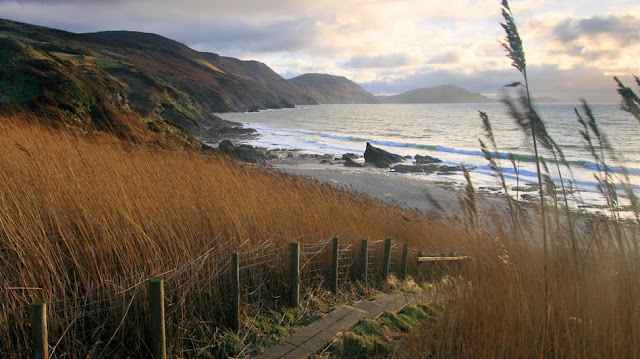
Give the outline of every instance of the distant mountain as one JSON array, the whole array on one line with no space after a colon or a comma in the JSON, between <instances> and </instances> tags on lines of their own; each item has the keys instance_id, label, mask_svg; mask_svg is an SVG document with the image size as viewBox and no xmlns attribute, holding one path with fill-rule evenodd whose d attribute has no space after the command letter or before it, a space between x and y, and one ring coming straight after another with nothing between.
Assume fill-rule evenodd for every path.
<instances>
[{"instance_id":1,"label":"distant mountain","mask_svg":"<svg viewBox=\"0 0 640 359\"><path fill-rule=\"evenodd\" d=\"M305 74L291 79L288 81L295 85L318 102L322 104L353 104L357 103L366 104L376 104L381 102L375 96L365 90L354 82L342 77L324 74L311 73Z\"/></svg>"},{"instance_id":2,"label":"distant mountain","mask_svg":"<svg viewBox=\"0 0 640 359\"><path fill-rule=\"evenodd\" d=\"M456 86L445 85L429 88L424 88L408 91L397 95L383 96L376 96L383 103L408 103L412 104L421 103L482 103L495 102L495 101L479 93L473 93Z\"/></svg>"}]
</instances>

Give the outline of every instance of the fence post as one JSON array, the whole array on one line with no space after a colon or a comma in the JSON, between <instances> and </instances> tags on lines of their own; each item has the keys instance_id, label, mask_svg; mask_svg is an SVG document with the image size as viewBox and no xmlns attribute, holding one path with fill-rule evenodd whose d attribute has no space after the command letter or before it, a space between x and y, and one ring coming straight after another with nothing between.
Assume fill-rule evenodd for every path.
<instances>
[{"instance_id":1,"label":"fence post","mask_svg":"<svg viewBox=\"0 0 640 359\"><path fill-rule=\"evenodd\" d=\"M299 242L292 242L291 245L291 296L291 300L290 305L295 308L298 307L299 303L300 283L299 284L300 270L299 243Z\"/></svg>"},{"instance_id":2,"label":"fence post","mask_svg":"<svg viewBox=\"0 0 640 359\"><path fill-rule=\"evenodd\" d=\"M392 246L392 240L390 237L386 237L388 238L385 238L385 250L384 254L383 273L383 280L386 282L384 283L388 282L390 271L391 250Z\"/></svg>"},{"instance_id":3,"label":"fence post","mask_svg":"<svg viewBox=\"0 0 640 359\"><path fill-rule=\"evenodd\" d=\"M35 359L48 359L48 341L47 318L46 302L37 302L32 304L31 309L31 317L33 349L33 354Z\"/></svg>"},{"instance_id":4,"label":"fence post","mask_svg":"<svg viewBox=\"0 0 640 359\"><path fill-rule=\"evenodd\" d=\"M406 279L408 266L408 254L409 248L408 243L404 243L403 248L402 260L401 271L401 279L404 280Z\"/></svg>"},{"instance_id":5,"label":"fence post","mask_svg":"<svg viewBox=\"0 0 640 359\"><path fill-rule=\"evenodd\" d=\"M232 321L231 326L234 331L240 331L240 286L239 267L239 263L238 252L233 252L232 255L232 295Z\"/></svg>"},{"instance_id":6,"label":"fence post","mask_svg":"<svg viewBox=\"0 0 640 359\"><path fill-rule=\"evenodd\" d=\"M418 251L417 268L417 275L419 276L420 280L424 280L424 276L421 269L422 269L422 263L419 258L423 256L423 251L421 250Z\"/></svg>"},{"instance_id":7,"label":"fence post","mask_svg":"<svg viewBox=\"0 0 640 359\"><path fill-rule=\"evenodd\" d=\"M361 239L361 254L362 258L361 263L361 279L364 285L368 284L367 283L368 267L368 239Z\"/></svg>"},{"instance_id":8,"label":"fence post","mask_svg":"<svg viewBox=\"0 0 640 359\"><path fill-rule=\"evenodd\" d=\"M333 237L332 264L332 268L331 287L333 294L337 296L338 290L338 267L339 263L338 259L339 251L339 241L338 237Z\"/></svg>"},{"instance_id":9,"label":"fence post","mask_svg":"<svg viewBox=\"0 0 640 359\"><path fill-rule=\"evenodd\" d=\"M151 347L153 358L158 359L167 359L166 348L165 315L164 300L164 280L159 277L154 277L149 280L149 291L148 298L149 302L151 335Z\"/></svg>"}]
</instances>

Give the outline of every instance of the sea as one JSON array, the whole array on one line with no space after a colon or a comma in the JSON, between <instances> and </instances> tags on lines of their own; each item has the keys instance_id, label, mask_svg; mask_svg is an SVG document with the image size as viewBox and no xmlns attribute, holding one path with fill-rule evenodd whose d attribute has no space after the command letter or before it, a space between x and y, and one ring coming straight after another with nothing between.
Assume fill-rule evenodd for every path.
<instances>
[{"instance_id":1,"label":"sea","mask_svg":"<svg viewBox=\"0 0 640 359\"><path fill-rule=\"evenodd\" d=\"M498 147L497 155L510 188L527 188L527 183L537 183L536 172L531 140L509 115L505 106L499 103L479 104L359 104L298 106L294 108L245 113L225 113L217 115L227 120L239 122L258 131L260 136L247 142L255 146L271 149L289 149L311 154L330 154L338 157L347 152L363 155L367 142L390 152L405 156L426 155L441 159L443 165L458 166L462 164L469 168L473 184L478 188L495 188L499 183L480 149L479 138L487 142L478 110L486 112L490 119ZM547 130L562 149L571 169L562 166L559 174L550 153L542 153L547 161L550 177L559 187L561 175L566 184L575 190L572 199L573 205L579 207L597 207L606 204L595 177L601 170L585 146L585 140L581 134L582 126L578 123L575 109L581 110L580 105L562 104L541 104L536 108L546 124ZM616 176L625 177L625 172L632 187L640 196L640 123L631 115L621 110L619 103L592 105L593 113L601 130L614 150L614 157L607 155L607 164ZM450 181L461 186L465 180L461 172L446 174L403 174L390 172L389 175L409 176L426 181ZM508 157L512 153L516 161L515 169ZM414 162L412 158L405 160L406 165ZM624 193L619 186L619 194L624 198ZM625 198L620 201L625 205Z\"/></svg>"}]
</instances>

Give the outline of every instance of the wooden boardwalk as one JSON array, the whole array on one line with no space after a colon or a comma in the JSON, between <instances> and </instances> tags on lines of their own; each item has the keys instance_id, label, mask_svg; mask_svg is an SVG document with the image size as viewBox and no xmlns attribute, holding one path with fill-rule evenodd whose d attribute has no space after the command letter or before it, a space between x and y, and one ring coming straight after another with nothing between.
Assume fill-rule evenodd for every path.
<instances>
[{"instance_id":1,"label":"wooden boardwalk","mask_svg":"<svg viewBox=\"0 0 640 359\"><path fill-rule=\"evenodd\" d=\"M434 295L426 292L421 294L401 294L397 295L389 294L372 301L360 301L350 306L344 304L328 314L323 318L300 330L290 337L255 357L261 359L292 359L307 358L316 352L324 348L335 340L343 333L356 325L359 321L368 316L377 317L386 311L397 312L407 305L416 304L426 304L433 301Z\"/></svg>"}]
</instances>

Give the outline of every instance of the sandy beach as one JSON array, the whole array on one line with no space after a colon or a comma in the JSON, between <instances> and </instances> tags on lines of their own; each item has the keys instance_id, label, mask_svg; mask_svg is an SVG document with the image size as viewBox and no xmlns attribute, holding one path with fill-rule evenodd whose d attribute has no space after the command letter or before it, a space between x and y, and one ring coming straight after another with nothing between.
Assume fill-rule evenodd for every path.
<instances>
[{"instance_id":1,"label":"sandy beach","mask_svg":"<svg viewBox=\"0 0 640 359\"><path fill-rule=\"evenodd\" d=\"M433 218L445 218L460 210L459 195L463 189L445 178L440 179L435 174L428 180L411 175L395 173L387 169L377 168L369 165L357 168L344 166L343 161L336 159L328 160L318 156L300 155L295 152L286 151L277 154L279 158L269 160L267 166L282 172L306 177L310 177L338 188L343 188L368 195L387 203L396 204L402 207L419 210ZM494 194L484 193L479 193L479 205L484 208L504 206L504 200Z\"/></svg>"}]
</instances>

